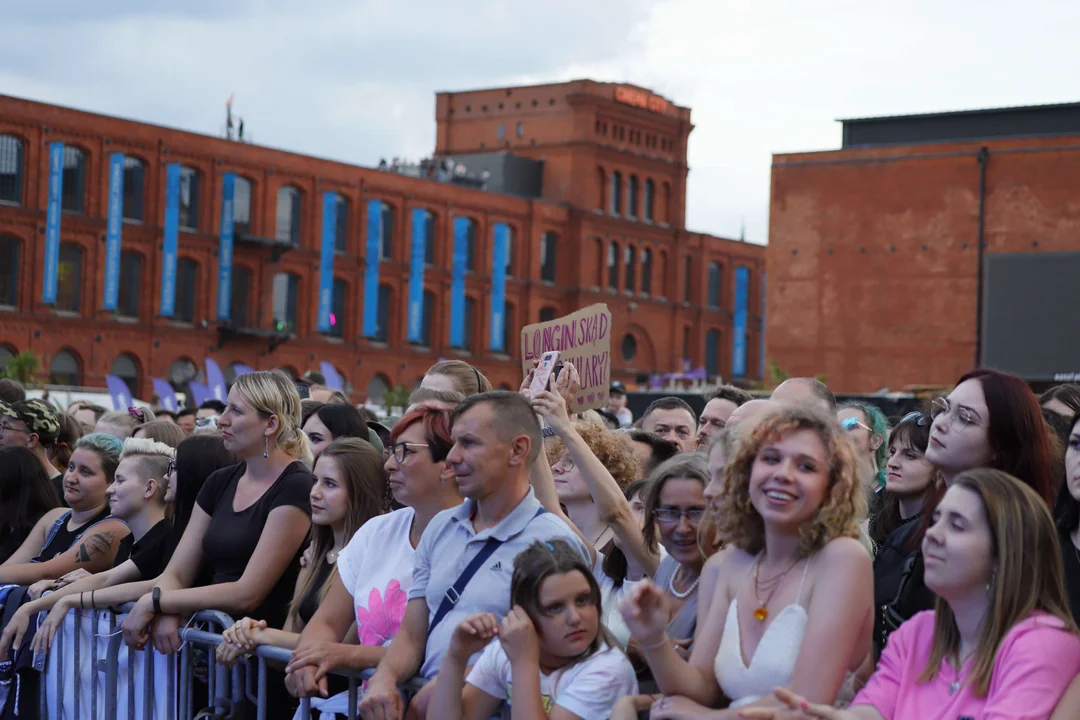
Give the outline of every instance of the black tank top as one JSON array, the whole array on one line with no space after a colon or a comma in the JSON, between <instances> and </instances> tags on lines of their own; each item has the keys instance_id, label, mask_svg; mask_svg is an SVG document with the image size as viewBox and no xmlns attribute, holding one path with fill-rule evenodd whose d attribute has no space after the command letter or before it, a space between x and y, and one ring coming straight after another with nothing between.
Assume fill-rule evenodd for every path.
<instances>
[{"instance_id":1,"label":"black tank top","mask_svg":"<svg viewBox=\"0 0 1080 720\"><path fill-rule=\"evenodd\" d=\"M306 626L314 615L317 610L320 603L319 593L323 585L334 569L334 565L324 560L321 567L317 569L317 573L314 584L302 600L297 610L297 614L301 622Z\"/></svg>"},{"instance_id":2,"label":"black tank top","mask_svg":"<svg viewBox=\"0 0 1080 720\"><path fill-rule=\"evenodd\" d=\"M101 511L85 523L73 530L68 529L68 522L70 518L70 511L62 516L63 521L54 535L47 542L37 557L30 562L46 562L66 552L87 528L109 517L110 509L107 504Z\"/></svg>"}]
</instances>

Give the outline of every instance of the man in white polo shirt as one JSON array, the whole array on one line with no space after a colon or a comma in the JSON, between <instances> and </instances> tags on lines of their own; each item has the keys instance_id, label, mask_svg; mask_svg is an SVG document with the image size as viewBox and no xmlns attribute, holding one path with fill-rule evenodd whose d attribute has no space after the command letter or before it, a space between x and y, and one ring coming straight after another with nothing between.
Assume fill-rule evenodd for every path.
<instances>
[{"instance_id":1,"label":"man in white polo shirt","mask_svg":"<svg viewBox=\"0 0 1080 720\"><path fill-rule=\"evenodd\" d=\"M533 542L561 538L574 544L588 563L589 553L580 538L560 518L543 510L529 483L529 468L543 450L541 427L528 401L519 393L496 391L471 396L452 415L453 446L446 461L454 471L460 492L466 499L461 506L438 513L425 530L416 551L413 580L404 619L368 687L359 709L365 720L401 720L405 711L397 686L418 673L430 682L435 678L453 632L462 619L474 613L490 612L501 618L508 613L514 558ZM433 688L426 688L415 702L422 706Z\"/></svg>"}]
</instances>

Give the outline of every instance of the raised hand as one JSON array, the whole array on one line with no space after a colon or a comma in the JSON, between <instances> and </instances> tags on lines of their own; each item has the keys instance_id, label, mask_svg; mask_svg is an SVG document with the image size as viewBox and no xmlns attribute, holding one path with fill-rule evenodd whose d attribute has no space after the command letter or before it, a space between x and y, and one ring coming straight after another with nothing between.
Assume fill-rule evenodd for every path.
<instances>
[{"instance_id":1,"label":"raised hand","mask_svg":"<svg viewBox=\"0 0 1080 720\"><path fill-rule=\"evenodd\" d=\"M567 407L573 407L574 398L579 395L581 390L580 377L579 373L573 363L569 362L564 362L562 370L557 377L555 382L554 389L564 400Z\"/></svg>"},{"instance_id":2,"label":"raised hand","mask_svg":"<svg viewBox=\"0 0 1080 720\"><path fill-rule=\"evenodd\" d=\"M540 641L534 625L528 615L522 607L515 605L504 619L499 629L499 638L503 649L512 665L524 662L533 662L539 665L540 647Z\"/></svg>"},{"instance_id":3,"label":"raised hand","mask_svg":"<svg viewBox=\"0 0 1080 720\"><path fill-rule=\"evenodd\" d=\"M562 437L573 428L568 414L566 400L560 395L546 390L537 393L532 402L533 408L554 431L558 435Z\"/></svg>"},{"instance_id":4,"label":"raised hand","mask_svg":"<svg viewBox=\"0 0 1080 720\"><path fill-rule=\"evenodd\" d=\"M498 618L490 613L479 613L467 617L456 627L450 641L449 651L457 658L466 661L474 654L483 650L490 641L499 634L500 630Z\"/></svg>"},{"instance_id":5,"label":"raised hand","mask_svg":"<svg viewBox=\"0 0 1080 720\"><path fill-rule=\"evenodd\" d=\"M664 638L671 613L668 599L661 589L648 579L635 586L631 591L619 604L619 609L633 637L643 648L658 645Z\"/></svg>"}]
</instances>

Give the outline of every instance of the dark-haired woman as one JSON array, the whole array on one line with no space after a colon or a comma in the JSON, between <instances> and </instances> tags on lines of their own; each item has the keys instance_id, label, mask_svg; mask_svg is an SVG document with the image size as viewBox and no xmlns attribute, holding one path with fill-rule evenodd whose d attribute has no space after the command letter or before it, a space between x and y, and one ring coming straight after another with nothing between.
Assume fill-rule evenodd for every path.
<instances>
[{"instance_id":1,"label":"dark-haired woman","mask_svg":"<svg viewBox=\"0 0 1080 720\"><path fill-rule=\"evenodd\" d=\"M1039 396L1039 403L1043 409L1057 414L1068 420L1080 412L1080 385L1072 384L1064 384L1052 387Z\"/></svg>"},{"instance_id":2,"label":"dark-haired woman","mask_svg":"<svg viewBox=\"0 0 1080 720\"><path fill-rule=\"evenodd\" d=\"M31 450L20 446L0 447L0 563L5 562L21 546L42 516L47 512L62 505L61 499L43 466Z\"/></svg>"},{"instance_id":3,"label":"dark-haired woman","mask_svg":"<svg viewBox=\"0 0 1080 720\"><path fill-rule=\"evenodd\" d=\"M323 404L314 410L301 426L309 441L312 453L316 456L333 441L342 438L355 438L367 441L369 437L369 430L360 413L351 405L343 404Z\"/></svg>"},{"instance_id":4,"label":"dark-haired woman","mask_svg":"<svg viewBox=\"0 0 1080 720\"><path fill-rule=\"evenodd\" d=\"M1065 584L1068 592L1072 616L1080 622L1080 412L1073 417L1065 458L1065 477L1058 495L1055 515L1063 556Z\"/></svg>"},{"instance_id":5,"label":"dark-haired woman","mask_svg":"<svg viewBox=\"0 0 1080 720\"><path fill-rule=\"evenodd\" d=\"M897 623L886 621L886 608L896 597L906 568L919 551L926 525L920 522L926 503L935 504L945 489L938 481L935 467L924 457L929 440L931 419L924 413L911 413L900 421L890 434L886 462L886 493L882 510L871 520L870 535L878 549L874 563L875 603L875 624L874 645L876 654L884 648L889 633ZM924 588L922 598L916 601L924 610L933 608L934 595Z\"/></svg>"}]
</instances>

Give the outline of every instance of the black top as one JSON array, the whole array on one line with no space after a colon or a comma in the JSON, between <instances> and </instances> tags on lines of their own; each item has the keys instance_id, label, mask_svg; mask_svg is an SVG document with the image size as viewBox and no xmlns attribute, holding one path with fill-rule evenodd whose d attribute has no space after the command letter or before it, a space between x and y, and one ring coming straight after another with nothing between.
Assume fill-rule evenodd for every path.
<instances>
[{"instance_id":1,"label":"black top","mask_svg":"<svg viewBox=\"0 0 1080 720\"><path fill-rule=\"evenodd\" d=\"M249 507L240 512L234 512L233 503L238 482L247 467L244 463L217 471L208 478L198 494L197 503L210 517L210 523L203 538L203 567L209 575L211 584L234 582L241 578L260 539L269 514L278 507L294 505L310 515L310 493L315 477L299 462L292 462L269 489ZM251 616L266 621L270 627L279 628L283 627L300 568L299 562L304 549L300 547L269 594Z\"/></svg>"},{"instance_id":2,"label":"black top","mask_svg":"<svg viewBox=\"0 0 1080 720\"><path fill-rule=\"evenodd\" d=\"M70 517L70 511L61 516L63 521L54 536L48 541L37 557L33 558L32 562L46 562L66 552L75 542L87 528L109 517L110 509L107 504L99 513L82 525L72 530L68 530L68 521Z\"/></svg>"},{"instance_id":3,"label":"black top","mask_svg":"<svg viewBox=\"0 0 1080 720\"><path fill-rule=\"evenodd\" d=\"M1060 541L1064 566L1064 579L1074 620L1080 622L1080 552L1073 542L1068 532L1061 532Z\"/></svg>"},{"instance_id":4,"label":"black top","mask_svg":"<svg viewBox=\"0 0 1080 720\"><path fill-rule=\"evenodd\" d=\"M302 600L298 609L297 614L302 625L306 626L310 621L317 610L320 603L320 592L327 579L329 578L334 568L333 564L324 560L320 568L318 568L314 584Z\"/></svg>"},{"instance_id":5,"label":"black top","mask_svg":"<svg viewBox=\"0 0 1080 720\"><path fill-rule=\"evenodd\" d=\"M173 549L168 541L172 527L169 520L163 519L156 524L141 538L132 545L129 559L136 565L142 579L149 579L158 577L163 571L171 556Z\"/></svg>"},{"instance_id":6,"label":"black top","mask_svg":"<svg viewBox=\"0 0 1080 720\"><path fill-rule=\"evenodd\" d=\"M917 531L921 515L917 515L903 522L886 537L878 549L874 562L875 634L875 646L879 652L883 647L891 629L888 628L884 617L885 607L896 599L909 560L920 551L917 545L910 553L906 547L912 534Z\"/></svg>"},{"instance_id":7,"label":"black top","mask_svg":"<svg viewBox=\"0 0 1080 720\"><path fill-rule=\"evenodd\" d=\"M64 498L63 483L64 474L59 471L56 475L50 478L50 482L54 485L61 503L63 507L70 507Z\"/></svg>"}]
</instances>

